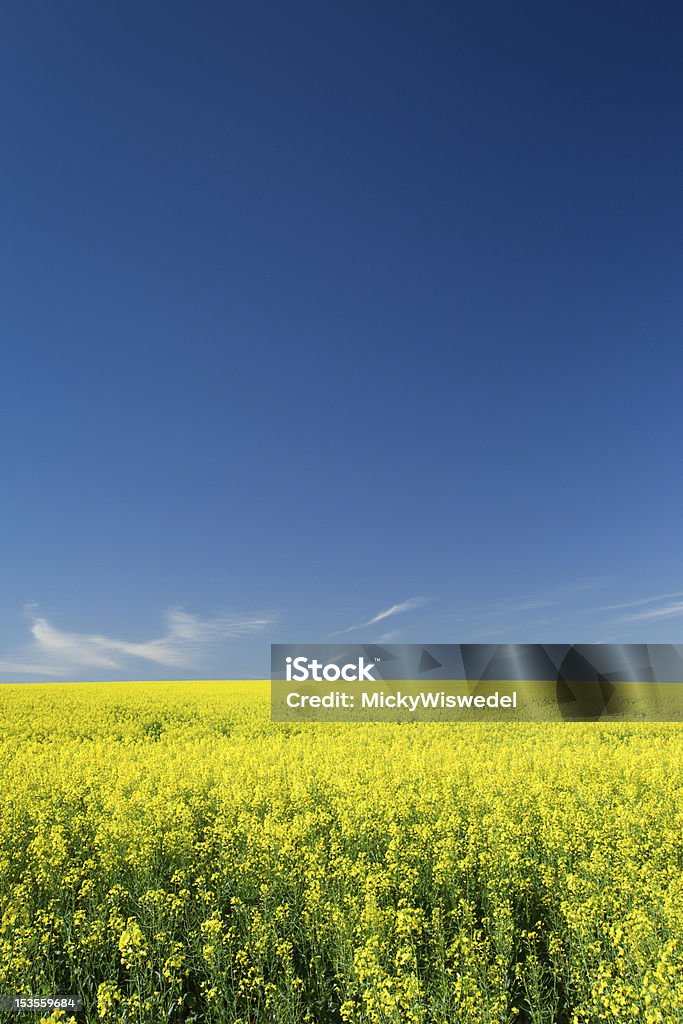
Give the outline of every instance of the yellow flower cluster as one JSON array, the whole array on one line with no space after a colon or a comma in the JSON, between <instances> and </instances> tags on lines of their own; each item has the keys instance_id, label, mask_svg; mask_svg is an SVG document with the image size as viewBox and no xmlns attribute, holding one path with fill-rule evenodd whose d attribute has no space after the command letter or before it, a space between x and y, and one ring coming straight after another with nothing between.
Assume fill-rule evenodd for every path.
<instances>
[{"instance_id":1,"label":"yellow flower cluster","mask_svg":"<svg viewBox=\"0 0 683 1024\"><path fill-rule=\"evenodd\" d=\"M510 1024L683 1024L683 727L676 724L271 724L266 684L199 682L0 687L0 993L77 994L86 1008L78 1021L138 1024Z\"/></svg>"}]
</instances>

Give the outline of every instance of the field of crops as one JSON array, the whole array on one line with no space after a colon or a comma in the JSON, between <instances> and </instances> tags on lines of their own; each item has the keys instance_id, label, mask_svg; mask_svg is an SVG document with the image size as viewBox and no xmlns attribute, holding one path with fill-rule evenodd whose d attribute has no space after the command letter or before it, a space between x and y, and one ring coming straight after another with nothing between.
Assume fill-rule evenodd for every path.
<instances>
[{"instance_id":1,"label":"field of crops","mask_svg":"<svg viewBox=\"0 0 683 1024\"><path fill-rule=\"evenodd\" d=\"M271 725L266 684L148 683L0 687L0 897L0 993L79 994L86 1008L78 1021L249 1024L488 1024L493 1021L562 1024L683 1022L683 726L630 724L421 724Z\"/></svg>"}]
</instances>

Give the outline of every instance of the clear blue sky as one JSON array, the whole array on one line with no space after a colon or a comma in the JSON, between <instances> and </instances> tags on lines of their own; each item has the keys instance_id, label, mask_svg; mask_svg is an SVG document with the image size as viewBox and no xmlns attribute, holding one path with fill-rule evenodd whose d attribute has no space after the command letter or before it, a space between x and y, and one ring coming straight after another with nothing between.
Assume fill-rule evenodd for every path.
<instances>
[{"instance_id":1,"label":"clear blue sky","mask_svg":"<svg viewBox=\"0 0 683 1024\"><path fill-rule=\"evenodd\" d=\"M681 641L683 622L681 539L683 136L682 14L678 3L338 3L42 3L7 3L0 14L0 104L2 131L0 462L0 679L266 675L270 642L323 641L338 630L359 641Z\"/></svg>"}]
</instances>

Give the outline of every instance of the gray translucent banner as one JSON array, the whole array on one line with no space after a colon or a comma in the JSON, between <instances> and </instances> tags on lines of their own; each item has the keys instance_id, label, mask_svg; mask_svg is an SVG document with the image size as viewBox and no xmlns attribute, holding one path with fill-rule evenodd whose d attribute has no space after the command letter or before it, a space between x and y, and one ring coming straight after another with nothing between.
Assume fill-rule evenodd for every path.
<instances>
[{"instance_id":1,"label":"gray translucent banner","mask_svg":"<svg viewBox=\"0 0 683 1024\"><path fill-rule=\"evenodd\" d=\"M683 721L683 645L659 644L506 644L384 645L359 644L277 645L271 647L271 716L274 721L548 721L560 720Z\"/></svg>"}]
</instances>

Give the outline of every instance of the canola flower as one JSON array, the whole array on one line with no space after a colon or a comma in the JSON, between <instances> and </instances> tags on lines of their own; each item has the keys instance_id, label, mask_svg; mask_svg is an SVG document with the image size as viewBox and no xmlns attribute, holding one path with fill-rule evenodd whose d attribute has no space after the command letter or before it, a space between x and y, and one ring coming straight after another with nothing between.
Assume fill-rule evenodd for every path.
<instances>
[{"instance_id":1,"label":"canola flower","mask_svg":"<svg viewBox=\"0 0 683 1024\"><path fill-rule=\"evenodd\" d=\"M271 724L267 684L203 683L25 685L0 687L0 993L78 994L86 1007L77 1020L91 1022L246 1024L512 1024L683 1023L683 727L675 724Z\"/></svg>"}]
</instances>

